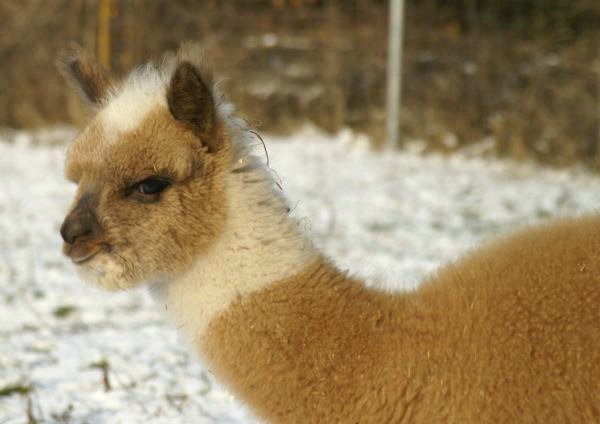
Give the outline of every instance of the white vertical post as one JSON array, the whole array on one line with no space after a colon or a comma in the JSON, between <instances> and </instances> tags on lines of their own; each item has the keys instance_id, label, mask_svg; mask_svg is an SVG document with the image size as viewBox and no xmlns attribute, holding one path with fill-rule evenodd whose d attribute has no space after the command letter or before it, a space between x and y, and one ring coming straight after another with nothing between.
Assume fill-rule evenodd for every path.
<instances>
[{"instance_id":1,"label":"white vertical post","mask_svg":"<svg viewBox=\"0 0 600 424\"><path fill-rule=\"evenodd\" d=\"M392 148L396 146L400 143L400 128L399 124L400 118L401 99L402 67L403 32L404 18L404 0L390 0L389 17L388 61L387 96L387 116L386 125L387 129L386 134L387 138L386 143L387 148Z\"/></svg>"},{"instance_id":2,"label":"white vertical post","mask_svg":"<svg viewBox=\"0 0 600 424\"><path fill-rule=\"evenodd\" d=\"M596 100L597 104L597 123L596 121L597 129L597 162L596 166L600 166L600 57L596 62L597 84L596 96L597 96Z\"/></svg>"}]
</instances>

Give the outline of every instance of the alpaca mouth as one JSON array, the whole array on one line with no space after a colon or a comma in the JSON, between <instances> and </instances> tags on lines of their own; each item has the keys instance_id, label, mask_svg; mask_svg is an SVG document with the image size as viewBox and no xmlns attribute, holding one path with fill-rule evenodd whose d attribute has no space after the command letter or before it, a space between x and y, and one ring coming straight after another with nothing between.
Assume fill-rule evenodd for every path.
<instances>
[{"instance_id":1,"label":"alpaca mouth","mask_svg":"<svg viewBox=\"0 0 600 424\"><path fill-rule=\"evenodd\" d=\"M89 261L101 251L105 246L105 244L100 242L80 242L72 245L66 244L64 248L65 254L70 258L73 263L77 265L81 265Z\"/></svg>"}]
</instances>

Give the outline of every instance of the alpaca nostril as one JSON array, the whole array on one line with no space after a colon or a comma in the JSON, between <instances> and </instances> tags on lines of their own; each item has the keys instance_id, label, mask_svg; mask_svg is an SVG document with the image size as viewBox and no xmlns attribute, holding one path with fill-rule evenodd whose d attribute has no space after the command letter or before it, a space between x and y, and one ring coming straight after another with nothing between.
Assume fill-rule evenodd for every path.
<instances>
[{"instance_id":1,"label":"alpaca nostril","mask_svg":"<svg viewBox=\"0 0 600 424\"><path fill-rule=\"evenodd\" d=\"M83 220L76 218L74 219L67 217L60 229L61 236L65 242L69 244L73 244L77 238L83 237L92 234L92 228Z\"/></svg>"},{"instance_id":2,"label":"alpaca nostril","mask_svg":"<svg viewBox=\"0 0 600 424\"><path fill-rule=\"evenodd\" d=\"M61 236L65 242L71 245L74 244L77 239L82 237L99 235L101 231L100 225L93 210L94 204L94 199L92 195L86 194L80 198L75 208L68 214L60 228L60 232Z\"/></svg>"}]
</instances>

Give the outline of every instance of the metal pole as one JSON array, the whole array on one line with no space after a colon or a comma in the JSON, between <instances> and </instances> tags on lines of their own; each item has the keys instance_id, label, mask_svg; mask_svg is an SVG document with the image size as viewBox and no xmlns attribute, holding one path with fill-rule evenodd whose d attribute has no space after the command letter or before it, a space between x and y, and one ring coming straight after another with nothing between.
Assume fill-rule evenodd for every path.
<instances>
[{"instance_id":1,"label":"metal pole","mask_svg":"<svg viewBox=\"0 0 600 424\"><path fill-rule=\"evenodd\" d=\"M386 135L387 135L386 146L390 149L400 144L400 128L399 123L400 119L401 99L402 67L403 32L404 16L404 0L390 0L389 23L388 56L387 102L387 119L386 124L387 128Z\"/></svg>"}]
</instances>

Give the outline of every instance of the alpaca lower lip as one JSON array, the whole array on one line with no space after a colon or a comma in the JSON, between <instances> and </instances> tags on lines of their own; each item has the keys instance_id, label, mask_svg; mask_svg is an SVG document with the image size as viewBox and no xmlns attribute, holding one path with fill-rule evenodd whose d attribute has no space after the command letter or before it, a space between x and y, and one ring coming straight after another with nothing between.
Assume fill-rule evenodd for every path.
<instances>
[{"instance_id":1,"label":"alpaca lower lip","mask_svg":"<svg viewBox=\"0 0 600 424\"><path fill-rule=\"evenodd\" d=\"M90 252L86 255L82 256L71 257L72 262L78 265L80 265L88 261L94 257L100 250L101 249L97 249L97 250Z\"/></svg>"},{"instance_id":2,"label":"alpaca lower lip","mask_svg":"<svg viewBox=\"0 0 600 424\"><path fill-rule=\"evenodd\" d=\"M95 243L76 243L75 245L67 246L65 248L65 252L74 264L80 265L92 259L95 255L101 251L104 246L105 245L97 242Z\"/></svg>"}]
</instances>

